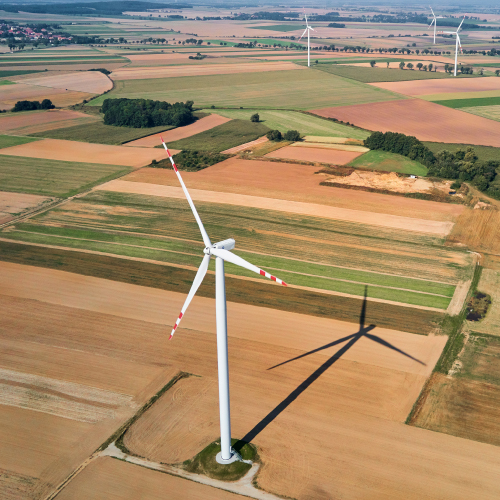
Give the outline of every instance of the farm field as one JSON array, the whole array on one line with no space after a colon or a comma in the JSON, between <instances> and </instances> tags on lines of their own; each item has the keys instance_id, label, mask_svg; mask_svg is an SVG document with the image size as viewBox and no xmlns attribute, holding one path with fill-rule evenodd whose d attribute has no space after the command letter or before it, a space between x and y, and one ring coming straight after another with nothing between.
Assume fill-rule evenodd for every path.
<instances>
[{"instance_id":1,"label":"farm field","mask_svg":"<svg viewBox=\"0 0 500 500\"><path fill-rule=\"evenodd\" d=\"M483 97L467 98L457 99L437 100L433 100L434 103L446 106L455 109L459 109L477 107L500 107L500 96L496 96L494 97Z\"/></svg>"},{"instance_id":2,"label":"farm field","mask_svg":"<svg viewBox=\"0 0 500 500\"><path fill-rule=\"evenodd\" d=\"M473 147L478 158L481 161L495 160L500 161L500 148L496 147L481 146L468 144L458 144L446 143L428 142L427 141L423 143L435 154L441 152L439 151L447 150L451 152L455 152L460 149L466 149L469 145Z\"/></svg>"},{"instance_id":3,"label":"farm field","mask_svg":"<svg viewBox=\"0 0 500 500\"><path fill-rule=\"evenodd\" d=\"M37 141L2 149L0 149L0 155L4 155L51 160L66 161L70 159L74 162L80 162L115 165L120 165L131 167L140 167L149 164L152 159L161 160L168 156L166 151L156 150L152 150L148 148L125 148L118 146L99 144L93 144L78 142L56 139L43 139Z\"/></svg>"},{"instance_id":4,"label":"farm field","mask_svg":"<svg viewBox=\"0 0 500 500\"><path fill-rule=\"evenodd\" d=\"M318 148L312 147L286 146L264 156L271 158L275 158L286 159L291 161L295 160L304 161L328 163L338 165L343 165L350 162L361 155L361 152L339 150L334 148Z\"/></svg>"},{"instance_id":5,"label":"farm field","mask_svg":"<svg viewBox=\"0 0 500 500\"><path fill-rule=\"evenodd\" d=\"M16 113L0 116L0 132L4 133L7 132L16 135L22 135L59 128L63 128L91 122L95 122L97 118L80 112L67 110L55 110L41 111L37 111Z\"/></svg>"},{"instance_id":6,"label":"farm field","mask_svg":"<svg viewBox=\"0 0 500 500\"><path fill-rule=\"evenodd\" d=\"M256 123L249 120L236 120L226 121L220 125L208 129L186 138L177 140L170 140L168 146L174 149L181 150L185 149L192 150L219 152L253 141L264 135L269 131L268 127L261 123ZM167 141L167 135L163 138ZM160 142L159 147L163 148Z\"/></svg>"},{"instance_id":7,"label":"farm field","mask_svg":"<svg viewBox=\"0 0 500 500\"><path fill-rule=\"evenodd\" d=\"M156 132L162 132L174 128L171 126L162 126L147 128L137 128L121 127L110 125L106 125L101 121L92 121L88 123L51 130L29 134L33 137L57 139L59 140L85 142L97 144L120 145L127 141L135 142L139 141L145 136L147 137ZM128 143L127 145L132 145L136 147L145 147L140 144L132 144Z\"/></svg>"},{"instance_id":8,"label":"farm field","mask_svg":"<svg viewBox=\"0 0 500 500\"><path fill-rule=\"evenodd\" d=\"M24 144L38 140L33 138L18 136L0 135L0 149L6 148L19 145Z\"/></svg>"},{"instance_id":9,"label":"farm field","mask_svg":"<svg viewBox=\"0 0 500 500\"><path fill-rule=\"evenodd\" d=\"M282 71L299 70L304 68L293 63L284 61L280 62L276 61L270 62L251 62L227 59L222 65L220 59L211 64L197 65L160 66L132 67L129 66L116 69L112 72L111 77L114 81L144 79L180 77L203 75L214 75L238 73L247 73L273 71ZM190 61L187 55L182 55L182 62L186 64Z\"/></svg>"},{"instance_id":10,"label":"farm field","mask_svg":"<svg viewBox=\"0 0 500 500\"><path fill-rule=\"evenodd\" d=\"M16 215L20 215L25 212L42 206L54 200L52 198L30 194L29 194L0 191L0 225L12 219Z\"/></svg>"},{"instance_id":11,"label":"farm field","mask_svg":"<svg viewBox=\"0 0 500 500\"><path fill-rule=\"evenodd\" d=\"M0 163L0 189L5 191L61 197L70 196L89 188L98 183L127 173L131 170L122 166L93 163L87 163L51 160L47 159L34 159L29 157L9 156L2 155Z\"/></svg>"},{"instance_id":12,"label":"farm field","mask_svg":"<svg viewBox=\"0 0 500 500\"><path fill-rule=\"evenodd\" d=\"M301 134L306 135L333 137L349 137L355 139L364 139L368 137L369 132L330 121L319 118L313 115L291 111L251 109L243 110L217 109L217 114L224 116L231 119L238 119L242 120L249 119L253 113L258 113L261 121L264 125L271 129L277 129L284 133L289 130L298 130ZM211 110L204 110L205 113Z\"/></svg>"},{"instance_id":13,"label":"farm field","mask_svg":"<svg viewBox=\"0 0 500 500\"><path fill-rule=\"evenodd\" d=\"M485 77L483 78L450 78L438 80L413 81L399 82L374 83L374 86L387 90L411 96L421 96L450 93L462 93L492 91L496 91L500 90L500 79L496 77Z\"/></svg>"},{"instance_id":14,"label":"farm field","mask_svg":"<svg viewBox=\"0 0 500 500\"><path fill-rule=\"evenodd\" d=\"M117 81L115 90L91 101L88 105L95 106L102 104L104 98L122 97L131 98L140 97L144 98L166 100L170 102L193 100L196 106L240 106L260 108L311 109L321 107L372 102L389 101L402 98L390 92L379 90L356 82L313 70L307 71L299 71L259 72L223 75L213 75L170 78L166 80L159 78L153 79ZM309 91L309 99L305 102L302 88L306 86ZM330 88L336 88L335 94L331 92Z\"/></svg>"},{"instance_id":15,"label":"farm field","mask_svg":"<svg viewBox=\"0 0 500 500\"><path fill-rule=\"evenodd\" d=\"M361 167L370 169L423 176L427 176L427 168L423 165L404 156L384 151L375 150L367 152L351 161L348 165L357 168Z\"/></svg>"},{"instance_id":16,"label":"farm field","mask_svg":"<svg viewBox=\"0 0 500 500\"><path fill-rule=\"evenodd\" d=\"M500 121L500 105L491 105L493 106L488 106L468 107L462 108L462 111L478 116L492 120Z\"/></svg>"},{"instance_id":17,"label":"farm field","mask_svg":"<svg viewBox=\"0 0 500 500\"><path fill-rule=\"evenodd\" d=\"M378 87L401 93L397 84L394 85L394 89L391 88L393 82L403 82L408 84L418 81L432 81L446 79L450 78L449 75L443 72L434 72L414 71L395 69L391 68L354 66L344 65L336 65L318 64L315 69L334 75L364 83L385 82L392 82L388 84L374 84ZM393 66L398 62L396 60Z\"/></svg>"},{"instance_id":18,"label":"farm field","mask_svg":"<svg viewBox=\"0 0 500 500\"><path fill-rule=\"evenodd\" d=\"M314 111L318 115L326 117L332 117L353 123L358 126L371 130L388 131L397 132L416 137L422 141L473 144L500 147L500 124L484 118L471 115L464 115L462 111L456 110L418 99L408 99L399 101L367 104L361 104L323 109L318 109Z\"/></svg>"},{"instance_id":19,"label":"farm field","mask_svg":"<svg viewBox=\"0 0 500 500\"><path fill-rule=\"evenodd\" d=\"M168 146L173 141L181 140L206 131L223 124L231 120L217 114L211 114L208 116L204 116L193 123L182 127L178 127L161 135ZM143 147L155 147L161 144L160 134L154 134L154 133L146 137L129 142L126 146Z\"/></svg>"},{"instance_id":20,"label":"farm field","mask_svg":"<svg viewBox=\"0 0 500 500\"><path fill-rule=\"evenodd\" d=\"M358 498L369 490L387 498L398 498L401 490L409 492L409 498L439 498L440 492L453 492L454 498L470 498L478 488L475 481L480 481L483 498L494 498L499 490L495 475L499 459L497 449L487 445L401 425L440 353L446 337L438 336L417 336L376 327L355 335L359 325L287 313L229 303L228 316L231 341L230 359L234 399L233 425L235 437L249 435L259 448L264 465L257 481L260 487L278 494L303 498L320 488L324 491L336 491L346 498ZM23 314L17 341L29 342L36 331L37 339L61 347L71 347L76 356L92 355L107 345L105 361L112 358L125 359L131 364L161 363L155 367L162 376L169 368L164 361L168 357L172 365L200 376L200 384L210 383L216 371L213 299L196 297L174 342L164 344L165 323L170 315L175 317L184 298L183 294L160 291L53 271L12 268L2 265L2 286L10 277L7 300L18 305L7 309L9 317L29 302L40 310L35 332L31 318ZM185 426L202 433L207 444L217 426L216 408L210 398L211 392L191 400L179 384L179 405L174 404L170 420L158 420L168 444L182 432L187 434L179 454L189 455L192 439ZM296 398L262 428L257 424L305 380L306 384ZM66 333L67 325L53 324L52 317L60 311L71 312L70 321L79 328L70 339ZM353 340L273 369L269 368L347 337ZM67 498L74 498L87 473L97 472L92 463L67 488ZM439 478L428 481L428 466L439 463ZM358 380L356 394L345 388L344 380ZM205 422L214 422L201 428L194 425L197 415L206 415ZM93 325L106 320L107 328L91 334ZM90 299L104 294L113 301L105 303ZM124 385L135 374L129 367L126 380L115 381ZM312 477L303 465L305 459L316 472ZM171 401L170 390L160 402ZM252 317L252 322L242 322L241 317ZM186 416L185 402L193 409ZM304 337L304 328L315 333ZM140 342L141 350L129 348ZM134 467L128 476L136 478ZM417 447L421 452L416 456L412 451ZM360 474L366 481L356 482ZM148 472L141 468L140 478ZM50 320L50 328L42 328ZM334 396L325 399L325 392ZM68 356L67 349L59 351ZM63 289L64 294L54 292Z\"/></svg>"},{"instance_id":21,"label":"farm field","mask_svg":"<svg viewBox=\"0 0 500 500\"><path fill-rule=\"evenodd\" d=\"M320 185L322 178L315 174L319 167L289 163L232 158L199 172L182 172L183 178L190 191L195 189L246 195L298 202L311 203L373 213L364 222L373 223L380 219L377 214L387 214L433 221L453 222L464 210L464 206L396 197L385 195L325 187ZM122 180L166 186L179 187L177 177L172 170L144 168L129 175ZM286 178L286 185L281 181Z\"/></svg>"}]
</instances>

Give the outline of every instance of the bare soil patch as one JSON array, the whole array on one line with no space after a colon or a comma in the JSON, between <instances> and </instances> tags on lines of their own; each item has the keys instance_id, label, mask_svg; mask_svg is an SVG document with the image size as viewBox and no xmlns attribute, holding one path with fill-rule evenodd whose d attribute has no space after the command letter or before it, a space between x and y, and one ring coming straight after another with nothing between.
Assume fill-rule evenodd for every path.
<instances>
[{"instance_id":1,"label":"bare soil patch","mask_svg":"<svg viewBox=\"0 0 500 500\"><path fill-rule=\"evenodd\" d=\"M189 190L196 189L264 197L292 201L320 204L336 207L374 212L373 219L380 213L439 221L453 221L464 210L463 206L411 199L403 199L381 194L360 192L338 188L319 186L324 177L316 175L319 167L297 164L232 158L206 169L195 173L184 172L183 177ZM178 181L173 171L146 168L128 175L123 179L130 181L178 187Z\"/></svg>"},{"instance_id":2,"label":"bare soil patch","mask_svg":"<svg viewBox=\"0 0 500 500\"><path fill-rule=\"evenodd\" d=\"M36 208L54 200L53 198L35 195L0 191L0 224L6 222L11 219L13 215L20 215L25 212Z\"/></svg>"},{"instance_id":3,"label":"bare soil patch","mask_svg":"<svg viewBox=\"0 0 500 500\"><path fill-rule=\"evenodd\" d=\"M192 500L240 500L242 496L167 474L151 470L108 457L102 457L94 461L67 486L58 496L61 500L77 500L83 497L89 500L110 500L110 495L121 500L163 500L166 495L170 498L184 498Z\"/></svg>"},{"instance_id":4,"label":"bare soil patch","mask_svg":"<svg viewBox=\"0 0 500 500\"><path fill-rule=\"evenodd\" d=\"M168 157L166 151L161 149L141 148L126 148L122 146L116 146L78 142L55 139L42 139L42 140L17 146L2 149L0 154L4 155L81 162L141 167L150 164L153 159L160 160Z\"/></svg>"},{"instance_id":5,"label":"bare soil patch","mask_svg":"<svg viewBox=\"0 0 500 500\"><path fill-rule=\"evenodd\" d=\"M160 135L168 146L170 142L186 138L213 128L231 120L216 114L212 114L202 118L191 124L183 127L179 127L171 130L149 136L126 143L125 146L142 147L153 147L161 145L161 140Z\"/></svg>"},{"instance_id":6,"label":"bare soil patch","mask_svg":"<svg viewBox=\"0 0 500 500\"><path fill-rule=\"evenodd\" d=\"M419 99L405 99L405 100L328 108L312 111L321 116L335 118L353 123L358 126L371 130L398 132L413 136L423 141L471 144L500 147L500 123L496 122L474 115L466 114L462 111L446 107Z\"/></svg>"},{"instance_id":7,"label":"bare soil patch","mask_svg":"<svg viewBox=\"0 0 500 500\"><path fill-rule=\"evenodd\" d=\"M251 196L239 194L221 196L221 192L190 189L190 196L195 200L217 203L225 203L233 205L245 206L296 213L349 221L420 232L436 234L443 236L447 235L451 229L453 224L449 222L441 222L390 215L373 214L358 210L329 207L322 205ZM181 187L167 186L119 180L114 180L96 187L95 190L101 190L149 195L184 199L184 194Z\"/></svg>"},{"instance_id":8,"label":"bare soil patch","mask_svg":"<svg viewBox=\"0 0 500 500\"><path fill-rule=\"evenodd\" d=\"M112 89L113 85L111 80L105 75L98 71L80 71L78 72L73 72L60 75L40 76L24 79L23 83L40 86L96 94L100 94L108 90Z\"/></svg>"},{"instance_id":9,"label":"bare soil patch","mask_svg":"<svg viewBox=\"0 0 500 500\"><path fill-rule=\"evenodd\" d=\"M286 70L305 69L304 67L296 65L292 62L280 61L266 62L262 61L256 62L250 62L246 61L237 63L231 60L227 60L225 64L220 64L221 60L217 58L217 63L213 64L195 65L190 66L150 67L128 67L115 70L111 75L113 80L119 80L142 79L208 75L227 74ZM179 54L181 61L189 61L186 54ZM141 59L141 63L146 62ZM178 59L174 62L178 63Z\"/></svg>"},{"instance_id":10,"label":"bare soil patch","mask_svg":"<svg viewBox=\"0 0 500 500\"><path fill-rule=\"evenodd\" d=\"M389 82L373 83L371 85L391 91L411 96L429 95L432 94L464 92L475 92L495 90L500 90L500 79L493 77L484 77L482 78L452 79L419 80L396 82Z\"/></svg>"},{"instance_id":11,"label":"bare soil patch","mask_svg":"<svg viewBox=\"0 0 500 500\"><path fill-rule=\"evenodd\" d=\"M15 132L19 134L27 134L46 131L94 121L98 119L80 112L65 110L50 110L46 111L41 111L12 114L0 117L0 132Z\"/></svg>"},{"instance_id":12,"label":"bare soil patch","mask_svg":"<svg viewBox=\"0 0 500 500\"><path fill-rule=\"evenodd\" d=\"M351 161L362 154L362 152L344 151L331 148L299 147L301 146L285 146L285 147L273 152L267 154L266 157L275 158L279 158L293 160L329 163L339 165L343 165Z\"/></svg>"}]
</instances>

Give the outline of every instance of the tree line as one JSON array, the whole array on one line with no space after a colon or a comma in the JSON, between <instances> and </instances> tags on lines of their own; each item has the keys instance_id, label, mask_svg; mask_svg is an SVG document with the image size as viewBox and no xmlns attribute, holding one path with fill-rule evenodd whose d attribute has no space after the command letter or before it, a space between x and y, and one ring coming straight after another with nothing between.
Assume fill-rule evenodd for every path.
<instances>
[{"instance_id":1,"label":"tree line","mask_svg":"<svg viewBox=\"0 0 500 500\"><path fill-rule=\"evenodd\" d=\"M133 99L122 98L118 99L105 99L101 108L101 112L104 113L104 123L108 125L121 126L137 128L145 128L165 125L182 126L192 123L194 119L192 107L194 101L178 102L173 104L163 101L157 101L146 99Z\"/></svg>"},{"instance_id":2,"label":"tree line","mask_svg":"<svg viewBox=\"0 0 500 500\"><path fill-rule=\"evenodd\" d=\"M38 101L32 101L24 100L16 102L15 106L10 110L13 112L27 111L45 109L54 109L55 107L52 102L48 99L44 99L41 103Z\"/></svg>"},{"instance_id":3,"label":"tree line","mask_svg":"<svg viewBox=\"0 0 500 500\"><path fill-rule=\"evenodd\" d=\"M364 145L371 150L381 150L403 155L424 165L428 168L428 175L448 179L453 179L457 181L452 187L458 188L461 182L469 182L479 190L496 199L500 199L500 188L494 184L497 174L497 170L500 166L500 162L494 160L480 161L473 147L467 147L453 153L447 150L443 150L435 155L431 150L415 137L399 133L387 132L374 132L364 141Z\"/></svg>"}]
</instances>

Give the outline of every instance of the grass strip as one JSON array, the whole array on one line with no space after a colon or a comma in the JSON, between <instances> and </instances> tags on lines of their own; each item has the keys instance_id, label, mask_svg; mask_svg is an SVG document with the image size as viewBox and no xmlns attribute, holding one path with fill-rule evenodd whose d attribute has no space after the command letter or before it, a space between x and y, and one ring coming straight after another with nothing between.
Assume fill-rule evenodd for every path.
<instances>
[{"instance_id":1,"label":"grass strip","mask_svg":"<svg viewBox=\"0 0 500 500\"><path fill-rule=\"evenodd\" d=\"M450 108L457 109L469 107L486 106L496 106L500 105L500 96L495 97L472 98L464 99L459 99L443 100L431 101L433 102Z\"/></svg>"}]
</instances>

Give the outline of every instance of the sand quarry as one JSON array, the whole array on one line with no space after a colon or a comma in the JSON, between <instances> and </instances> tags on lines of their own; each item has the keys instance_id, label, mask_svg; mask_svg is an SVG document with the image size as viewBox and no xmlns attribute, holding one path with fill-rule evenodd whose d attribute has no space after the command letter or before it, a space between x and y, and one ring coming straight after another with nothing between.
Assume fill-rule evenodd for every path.
<instances>
[{"instance_id":1,"label":"sand quarry","mask_svg":"<svg viewBox=\"0 0 500 500\"><path fill-rule=\"evenodd\" d=\"M216 114L212 114L202 118L191 124L186 126L180 127L157 134L154 134L143 138L126 143L125 146L142 147L155 147L161 144L161 136L167 145L171 142L192 136L215 127L231 120L230 119Z\"/></svg>"},{"instance_id":2,"label":"sand quarry","mask_svg":"<svg viewBox=\"0 0 500 500\"><path fill-rule=\"evenodd\" d=\"M122 146L95 144L71 141L55 139L42 139L42 140L21 145L1 149L0 154L6 155L67 161L140 167L151 163L153 159L160 160L168 157L166 151L161 149L141 148L126 148Z\"/></svg>"},{"instance_id":3,"label":"sand quarry","mask_svg":"<svg viewBox=\"0 0 500 500\"><path fill-rule=\"evenodd\" d=\"M500 488L497 478L500 453L496 447L411 427L403 423L446 342L446 337L416 335L365 325L360 325L238 304L228 303L233 436L250 438L257 445L264 464L257 481L262 489L299 499L318 498L443 499L498 498ZM167 333L184 300L185 295L68 273L1 262L0 285L2 302L0 372L3 384L12 386L15 380L29 381L32 391L56 391L62 399L64 394L77 393L85 402L98 400L103 389L115 394L115 416L93 424L51 414L48 405L35 412L18 403L0 406L2 445L0 467L9 470L0 483L4 492L23 481L39 493L46 493L78 465L144 400L181 369L199 376L181 380L133 425L125 439L128 446L150 458L167 462L187 459L218 436L214 300L196 297L173 341L166 343ZM158 498L150 486L181 488L175 479L105 458L91 462L63 491L61 498L77 498L87 490L91 499L109 498L109 485L120 484L119 492L132 482L140 487L144 498ZM201 498L227 498L211 491ZM194 485L185 485L185 491L201 491ZM129 491L119 498L134 498ZM277 294L287 290L276 286Z\"/></svg>"},{"instance_id":4,"label":"sand quarry","mask_svg":"<svg viewBox=\"0 0 500 500\"><path fill-rule=\"evenodd\" d=\"M353 123L357 126L372 130L397 132L416 137L422 141L471 144L500 147L500 123L454 109L418 99L404 99L406 100L344 106L315 110L314 113L324 117L332 117Z\"/></svg>"},{"instance_id":5,"label":"sand quarry","mask_svg":"<svg viewBox=\"0 0 500 500\"><path fill-rule=\"evenodd\" d=\"M374 224L379 218L379 214L387 214L433 221L454 221L465 208L460 205L433 202L351 190L322 186L320 184L324 177L315 173L319 171L316 166L258 160L245 160L238 158L232 158L199 172L182 172L183 178L190 191L193 189L246 195L250 196L324 205L328 207L335 207L363 211L368 218L367 223ZM179 188L178 180L173 170L145 168L128 175L120 180Z\"/></svg>"}]
</instances>

